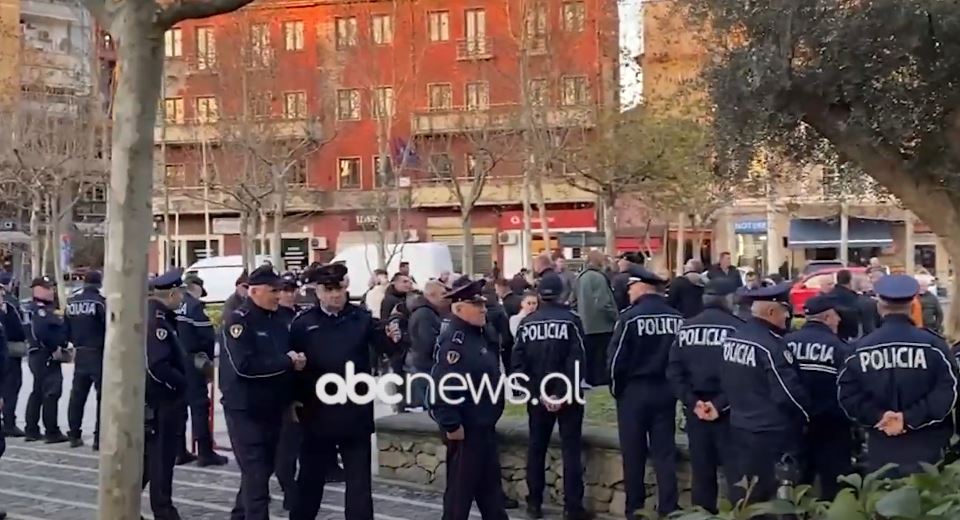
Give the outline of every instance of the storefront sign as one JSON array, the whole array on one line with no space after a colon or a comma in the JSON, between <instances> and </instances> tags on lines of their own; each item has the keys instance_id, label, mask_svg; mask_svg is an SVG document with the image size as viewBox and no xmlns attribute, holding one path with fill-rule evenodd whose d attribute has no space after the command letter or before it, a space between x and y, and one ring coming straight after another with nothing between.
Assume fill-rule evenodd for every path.
<instances>
[{"instance_id":1,"label":"storefront sign","mask_svg":"<svg viewBox=\"0 0 960 520\"><path fill-rule=\"evenodd\" d=\"M212 233L216 235L236 235L240 234L240 218L213 218L211 224Z\"/></svg>"},{"instance_id":2,"label":"storefront sign","mask_svg":"<svg viewBox=\"0 0 960 520\"><path fill-rule=\"evenodd\" d=\"M735 221L734 228L735 233L740 234L767 234L767 220L745 220L736 222Z\"/></svg>"},{"instance_id":3,"label":"storefront sign","mask_svg":"<svg viewBox=\"0 0 960 520\"><path fill-rule=\"evenodd\" d=\"M596 212L592 207L582 209L573 209L551 210L547 211L548 226L553 229L569 229L584 228L593 229L597 227ZM508 211L501 214L499 225L501 230L523 230L523 211ZM542 226L538 211L534 210L531 220L532 229L536 229Z\"/></svg>"}]
</instances>

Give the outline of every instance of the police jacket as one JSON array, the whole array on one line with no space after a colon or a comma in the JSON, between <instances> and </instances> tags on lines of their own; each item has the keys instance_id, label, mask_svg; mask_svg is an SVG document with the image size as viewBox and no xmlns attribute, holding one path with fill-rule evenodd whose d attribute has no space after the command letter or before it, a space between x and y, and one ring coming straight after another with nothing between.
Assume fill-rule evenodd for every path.
<instances>
[{"instance_id":1,"label":"police jacket","mask_svg":"<svg viewBox=\"0 0 960 520\"><path fill-rule=\"evenodd\" d=\"M211 361L214 356L215 334L212 323L205 312L205 303L189 293L185 293L183 301L176 314L177 328L181 344L188 355L192 356L204 352Z\"/></svg>"},{"instance_id":2,"label":"police jacket","mask_svg":"<svg viewBox=\"0 0 960 520\"><path fill-rule=\"evenodd\" d=\"M884 317L883 323L877 330L858 341L853 354L846 359L840 371L838 392L840 405L850 419L869 429L869 436L874 434L874 427L886 411L903 412L907 435L914 431L944 427L952 429L950 414L957 402L958 380L956 364L944 339L929 331L915 326L908 315L892 314Z\"/></svg>"},{"instance_id":3,"label":"police jacket","mask_svg":"<svg viewBox=\"0 0 960 520\"><path fill-rule=\"evenodd\" d=\"M630 304L628 292L629 274L625 272L621 272L614 275L611 283L615 301L619 310L622 311L630 306Z\"/></svg>"},{"instance_id":4,"label":"police jacket","mask_svg":"<svg viewBox=\"0 0 960 520\"><path fill-rule=\"evenodd\" d=\"M728 335L723 345L723 361L721 365L721 387L729 402L731 409L731 425L752 432L779 431L799 428L809 420L809 399L800 379L793 355L780 335L768 322L757 318L751 318L733 333Z\"/></svg>"},{"instance_id":5,"label":"police jacket","mask_svg":"<svg viewBox=\"0 0 960 520\"><path fill-rule=\"evenodd\" d=\"M837 311L841 319L838 329L837 335L844 341L850 341L860 336L861 308L858 294L847 287L838 285L831 290L830 295L839 305Z\"/></svg>"},{"instance_id":6,"label":"police jacket","mask_svg":"<svg viewBox=\"0 0 960 520\"><path fill-rule=\"evenodd\" d=\"M22 342L26 341L26 336L23 324L24 320L21 314L20 303L12 294L8 293L3 296L2 302L0 302L0 317L2 317L1 323L5 331L7 341L12 342Z\"/></svg>"},{"instance_id":7,"label":"police jacket","mask_svg":"<svg viewBox=\"0 0 960 520\"><path fill-rule=\"evenodd\" d=\"M518 328L511 361L511 372L524 374L529 378L525 386L534 398L541 399L541 383L546 376L553 373L563 373L574 387L567 388L561 380L551 379L544 390L546 395L562 398L568 395L572 396L584 374L583 364L585 355L583 340L584 333L579 317L563 305L546 301L540 305L537 311L524 318Z\"/></svg>"},{"instance_id":8,"label":"police jacket","mask_svg":"<svg viewBox=\"0 0 960 520\"><path fill-rule=\"evenodd\" d=\"M239 308L225 317L223 329L223 351L219 357L219 384L223 395L222 402L225 410L244 411L256 418L268 420L278 420L283 411L292 402L293 362L286 353L290 350L288 327L276 311L269 311L258 306L248 298Z\"/></svg>"},{"instance_id":9,"label":"police jacket","mask_svg":"<svg viewBox=\"0 0 960 520\"><path fill-rule=\"evenodd\" d=\"M52 303L35 298L28 307L31 315L29 345L28 352L32 354L42 353L49 358L59 348L66 347L68 342L67 330L63 320L56 312Z\"/></svg>"},{"instance_id":10,"label":"police jacket","mask_svg":"<svg viewBox=\"0 0 960 520\"><path fill-rule=\"evenodd\" d=\"M434 350L440 331L442 319L438 311L423 297L419 297L411 304L411 312L408 324L408 328L410 340L410 347L406 354L405 365L409 373L428 373L433 366Z\"/></svg>"},{"instance_id":11,"label":"police jacket","mask_svg":"<svg viewBox=\"0 0 960 520\"><path fill-rule=\"evenodd\" d=\"M684 318L689 318L695 316L701 312L704 307L703 303L704 283L699 273L693 272L688 272L681 276L676 278L671 282L668 293L668 304L678 310Z\"/></svg>"},{"instance_id":12,"label":"police jacket","mask_svg":"<svg viewBox=\"0 0 960 520\"><path fill-rule=\"evenodd\" d=\"M513 336L510 331L509 322L509 318L504 309L495 299L488 297L486 308L487 312L486 317L485 333L492 348L499 352L512 349L513 341Z\"/></svg>"},{"instance_id":13,"label":"police jacket","mask_svg":"<svg viewBox=\"0 0 960 520\"><path fill-rule=\"evenodd\" d=\"M104 346L106 326L105 299L96 287L87 286L79 293L69 298L66 308L65 317L65 323L69 340L75 348L86 348L95 349L102 352Z\"/></svg>"},{"instance_id":14,"label":"police jacket","mask_svg":"<svg viewBox=\"0 0 960 520\"><path fill-rule=\"evenodd\" d=\"M369 435L374 431L373 403L355 404L348 401L342 404L323 404L316 394L316 383L321 376L329 374L339 375L349 382L347 364L352 362L352 373L357 374L372 374L371 348L384 355L392 354L391 343L379 322L373 318L370 312L348 302L342 311L334 315L328 313L319 305L298 314L291 325L291 347L294 351L305 353L307 364L304 370L295 375L295 400L302 404L300 419L303 425L317 435L332 438L338 438ZM358 389L358 393L363 394L368 389Z\"/></svg>"},{"instance_id":15,"label":"police jacket","mask_svg":"<svg viewBox=\"0 0 960 520\"><path fill-rule=\"evenodd\" d=\"M694 410L697 401L711 402L721 414L729 409L729 402L721 387L721 366L723 359L723 343L726 337L743 325L743 321L721 306L709 305L699 314L684 321L677 334L670 351L667 369L667 376L678 399L689 410Z\"/></svg>"},{"instance_id":16,"label":"police jacket","mask_svg":"<svg viewBox=\"0 0 960 520\"><path fill-rule=\"evenodd\" d=\"M146 395L147 404L154 407L163 402L173 401L184 396L186 387L184 355L176 334L176 315L162 303L151 298L147 304L146 370L147 374Z\"/></svg>"},{"instance_id":17,"label":"police jacket","mask_svg":"<svg viewBox=\"0 0 960 520\"><path fill-rule=\"evenodd\" d=\"M824 323L813 321L808 321L797 331L787 334L784 338L797 364L801 381L810 399L808 411L812 422L819 419L847 421L840 408L837 399L837 377L842 364L853 351L852 347L842 340Z\"/></svg>"},{"instance_id":18,"label":"police jacket","mask_svg":"<svg viewBox=\"0 0 960 520\"><path fill-rule=\"evenodd\" d=\"M298 308L292 307L287 307L280 305L277 310L276 313L281 322L289 329L293 321L293 320L300 311Z\"/></svg>"},{"instance_id":19,"label":"police jacket","mask_svg":"<svg viewBox=\"0 0 960 520\"><path fill-rule=\"evenodd\" d=\"M613 396L618 397L630 381L641 381L657 383L666 383L666 369L670 348L681 325L682 318L678 311L671 307L663 296L658 294L648 294L641 297L620 314L609 348L608 357L610 361L611 384L610 389Z\"/></svg>"},{"instance_id":20,"label":"police jacket","mask_svg":"<svg viewBox=\"0 0 960 520\"><path fill-rule=\"evenodd\" d=\"M447 327L441 334L435 362L431 372L433 381L437 382L436 398L429 405L430 415L443 431L452 432L463 426L465 430L479 428L492 429L502 414L504 407L504 393L500 392L496 399L488 392L479 392L479 399L473 399L469 390L455 391L462 381L454 377L445 384L451 388L442 395L440 382L445 376L456 374L464 378L467 384L478 390L485 375L493 385L497 384L501 375L499 353L491 348L484 335L483 329L472 325L456 317L452 317ZM452 404L459 399L463 400L458 404Z\"/></svg>"},{"instance_id":21,"label":"police jacket","mask_svg":"<svg viewBox=\"0 0 960 520\"><path fill-rule=\"evenodd\" d=\"M222 316L229 316L245 302L246 298L241 297L238 293L235 292L229 296L224 303L222 311Z\"/></svg>"}]
</instances>

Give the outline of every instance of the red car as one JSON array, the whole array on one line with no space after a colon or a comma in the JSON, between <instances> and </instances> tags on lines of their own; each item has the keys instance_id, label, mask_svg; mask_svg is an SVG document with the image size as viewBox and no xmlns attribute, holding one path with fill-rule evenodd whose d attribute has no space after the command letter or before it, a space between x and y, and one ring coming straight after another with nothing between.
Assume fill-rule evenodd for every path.
<instances>
[{"instance_id":1,"label":"red car","mask_svg":"<svg viewBox=\"0 0 960 520\"><path fill-rule=\"evenodd\" d=\"M796 316L800 316L804 315L804 306L806 301L810 298L820 293L825 286L835 284L837 272L844 269L836 266L836 268L828 268L804 275L800 280L793 285L790 294L790 300ZM852 273L854 279L862 278L866 278L866 269L862 267L852 267L847 269Z\"/></svg>"}]
</instances>

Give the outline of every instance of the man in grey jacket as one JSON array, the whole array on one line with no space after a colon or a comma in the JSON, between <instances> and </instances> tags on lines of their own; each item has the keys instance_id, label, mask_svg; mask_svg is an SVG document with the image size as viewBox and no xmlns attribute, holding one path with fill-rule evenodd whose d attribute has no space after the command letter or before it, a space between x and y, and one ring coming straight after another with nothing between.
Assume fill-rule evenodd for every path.
<instances>
[{"instance_id":1,"label":"man in grey jacket","mask_svg":"<svg viewBox=\"0 0 960 520\"><path fill-rule=\"evenodd\" d=\"M595 386L610 384L607 368L606 352L619 314L615 298L608 279L603 270L605 258L601 251L591 251L588 255L585 267L578 277L574 285L573 306L581 318L585 334L583 341L586 351L584 376L588 384Z\"/></svg>"}]
</instances>

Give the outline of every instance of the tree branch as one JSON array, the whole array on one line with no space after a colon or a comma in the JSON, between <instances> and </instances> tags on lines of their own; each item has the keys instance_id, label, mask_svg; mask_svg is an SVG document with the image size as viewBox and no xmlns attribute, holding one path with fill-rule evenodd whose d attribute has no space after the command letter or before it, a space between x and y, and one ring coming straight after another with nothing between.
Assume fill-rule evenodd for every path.
<instances>
[{"instance_id":1,"label":"tree branch","mask_svg":"<svg viewBox=\"0 0 960 520\"><path fill-rule=\"evenodd\" d=\"M163 9L158 13L157 24L160 29L166 30L180 22L189 19L206 18L230 12L235 11L251 3L254 0L177 0ZM83 0L86 2L91 0Z\"/></svg>"}]
</instances>

